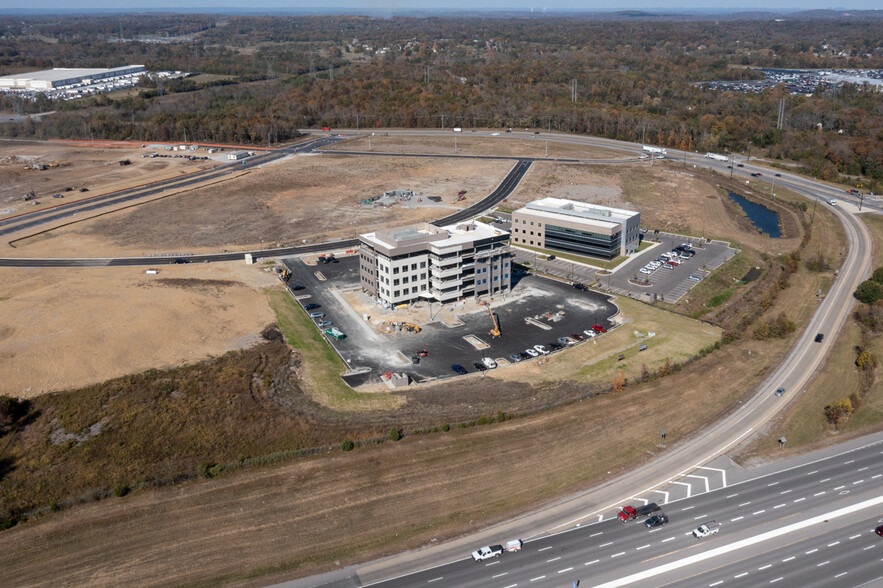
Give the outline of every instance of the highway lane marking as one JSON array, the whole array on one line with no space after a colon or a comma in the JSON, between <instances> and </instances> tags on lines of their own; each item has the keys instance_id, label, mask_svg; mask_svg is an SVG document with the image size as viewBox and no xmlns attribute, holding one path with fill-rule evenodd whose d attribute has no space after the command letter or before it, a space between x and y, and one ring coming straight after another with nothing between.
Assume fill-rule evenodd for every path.
<instances>
[{"instance_id":1,"label":"highway lane marking","mask_svg":"<svg viewBox=\"0 0 883 588\"><path fill-rule=\"evenodd\" d=\"M765 512L765 509L758 511L751 514L756 515L761 514Z\"/></svg>"},{"instance_id":2,"label":"highway lane marking","mask_svg":"<svg viewBox=\"0 0 883 588\"><path fill-rule=\"evenodd\" d=\"M498 560L496 561L485 564L485 567L490 567L490 566L499 564L501 562Z\"/></svg>"},{"instance_id":3,"label":"highway lane marking","mask_svg":"<svg viewBox=\"0 0 883 588\"><path fill-rule=\"evenodd\" d=\"M693 518L695 519L693 520L697 520L702 519L707 517L709 515L701 515Z\"/></svg>"},{"instance_id":4,"label":"highway lane marking","mask_svg":"<svg viewBox=\"0 0 883 588\"><path fill-rule=\"evenodd\" d=\"M573 570L573 567L572 567L561 570L560 569L557 573L559 574L568 572Z\"/></svg>"},{"instance_id":5,"label":"highway lane marking","mask_svg":"<svg viewBox=\"0 0 883 588\"><path fill-rule=\"evenodd\" d=\"M744 519L744 516L741 516L731 519L731 522L736 522L736 521Z\"/></svg>"},{"instance_id":6,"label":"highway lane marking","mask_svg":"<svg viewBox=\"0 0 883 588\"><path fill-rule=\"evenodd\" d=\"M809 472L806 474L807 476L812 475L818 473L818 470L813 470L815 471Z\"/></svg>"},{"instance_id":7,"label":"highway lane marking","mask_svg":"<svg viewBox=\"0 0 883 588\"><path fill-rule=\"evenodd\" d=\"M827 545L827 547L830 547L841 544L840 543L840 541L837 541L833 543Z\"/></svg>"},{"instance_id":8,"label":"highway lane marking","mask_svg":"<svg viewBox=\"0 0 883 588\"><path fill-rule=\"evenodd\" d=\"M600 548L605 547L613 544L613 542L609 542L604 544L603 544L598 547Z\"/></svg>"},{"instance_id":9,"label":"highway lane marking","mask_svg":"<svg viewBox=\"0 0 883 588\"><path fill-rule=\"evenodd\" d=\"M859 480L852 483L854 485L864 482L863 478L862 480Z\"/></svg>"},{"instance_id":10,"label":"highway lane marking","mask_svg":"<svg viewBox=\"0 0 883 588\"><path fill-rule=\"evenodd\" d=\"M625 555L625 552L621 552L616 554L611 555L611 558L615 558L620 556Z\"/></svg>"},{"instance_id":11,"label":"highway lane marking","mask_svg":"<svg viewBox=\"0 0 883 588\"><path fill-rule=\"evenodd\" d=\"M561 556L557 557L556 557L549 560L546 560L546 563L551 563L559 560L563 558L559 557Z\"/></svg>"},{"instance_id":12,"label":"highway lane marking","mask_svg":"<svg viewBox=\"0 0 883 588\"><path fill-rule=\"evenodd\" d=\"M600 560L597 559L589 562L587 562L583 565L588 566L599 562Z\"/></svg>"},{"instance_id":13,"label":"highway lane marking","mask_svg":"<svg viewBox=\"0 0 883 588\"><path fill-rule=\"evenodd\" d=\"M504 576L508 574L508 572L503 572L505 573L502 573L492 576L492 579L495 579Z\"/></svg>"},{"instance_id":14,"label":"highway lane marking","mask_svg":"<svg viewBox=\"0 0 883 588\"><path fill-rule=\"evenodd\" d=\"M866 547L862 550L866 550L874 548L874 545L872 545L870 546Z\"/></svg>"},{"instance_id":15,"label":"highway lane marking","mask_svg":"<svg viewBox=\"0 0 883 588\"><path fill-rule=\"evenodd\" d=\"M858 538L862 535L858 534L849 537L850 540L857 538Z\"/></svg>"},{"instance_id":16,"label":"highway lane marking","mask_svg":"<svg viewBox=\"0 0 883 588\"><path fill-rule=\"evenodd\" d=\"M519 585L517 584L513 584L505 587L503 588L515 588Z\"/></svg>"},{"instance_id":17,"label":"highway lane marking","mask_svg":"<svg viewBox=\"0 0 883 588\"><path fill-rule=\"evenodd\" d=\"M819 483L823 483L829 481L830 481L831 478L827 478L825 479L824 479L820 481L819 482Z\"/></svg>"},{"instance_id":18,"label":"highway lane marking","mask_svg":"<svg viewBox=\"0 0 883 588\"><path fill-rule=\"evenodd\" d=\"M787 490L780 492L780 495L783 495L792 492L792 489L788 489L790 490Z\"/></svg>"},{"instance_id":19,"label":"highway lane marking","mask_svg":"<svg viewBox=\"0 0 883 588\"><path fill-rule=\"evenodd\" d=\"M662 543L666 542L671 541L677 538L675 537L670 537L661 541Z\"/></svg>"},{"instance_id":20,"label":"highway lane marking","mask_svg":"<svg viewBox=\"0 0 883 588\"><path fill-rule=\"evenodd\" d=\"M835 580L837 578L839 578L847 574L849 572L843 572L839 574L834 576Z\"/></svg>"},{"instance_id":21,"label":"highway lane marking","mask_svg":"<svg viewBox=\"0 0 883 588\"><path fill-rule=\"evenodd\" d=\"M770 568L771 566L772 568L772 564L767 564L767 565L757 568L759 572L760 571Z\"/></svg>"},{"instance_id":22,"label":"highway lane marking","mask_svg":"<svg viewBox=\"0 0 883 588\"><path fill-rule=\"evenodd\" d=\"M542 576L530 579L530 582L538 581L543 579L547 576L544 575Z\"/></svg>"},{"instance_id":23,"label":"highway lane marking","mask_svg":"<svg viewBox=\"0 0 883 588\"><path fill-rule=\"evenodd\" d=\"M859 472L864 471L869 469L869 467L867 466L860 468L857 470L855 471Z\"/></svg>"},{"instance_id":24,"label":"highway lane marking","mask_svg":"<svg viewBox=\"0 0 883 588\"><path fill-rule=\"evenodd\" d=\"M602 532L598 532L591 535L590 534L590 538L598 536L604 533Z\"/></svg>"},{"instance_id":25,"label":"highway lane marking","mask_svg":"<svg viewBox=\"0 0 883 588\"><path fill-rule=\"evenodd\" d=\"M656 577L664 573L690 566L711 559L719 558L723 555L774 539L860 511L866 511L883 503L883 495L877 497L797 522L725 545L682 558L682 559L642 570L633 574L610 581L597 586L594 588L616 588ZM818 550L807 551L807 555Z\"/></svg>"},{"instance_id":26,"label":"highway lane marking","mask_svg":"<svg viewBox=\"0 0 883 588\"><path fill-rule=\"evenodd\" d=\"M648 543L647 545L641 546L636 548L636 550L641 550L650 547L650 546Z\"/></svg>"},{"instance_id":27,"label":"highway lane marking","mask_svg":"<svg viewBox=\"0 0 883 588\"><path fill-rule=\"evenodd\" d=\"M723 583L723 580L721 580L708 585L710 586L708 587L713 587L719 585Z\"/></svg>"},{"instance_id":28,"label":"highway lane marking","mask_svg":"<svg viewBox=\"0 0 883 588\"><path fill-rule=\"evenodd\" d=\"M817 493L813 495L814 497L819 496L820 496L826 493L827 492L824 491Z\"/></svg>"},{"instance_id":29,"label":"highway lane marking","mask_svg":"<svg viewBox=\"0 0 883 588\"><path fill-rule=\"evenodd\" d=\"M685 511L695 508L695 505L687 507L686 507L682 509L682 512Z\"/></svg>"},{"instance_id":30,"label":"highway lane marking","mask_svg":"<svg viewBox=\"0 0 883 588\"><path fill-rule=\"evenodd\" d=\"M872 475L871 479L875 479L880 477L883 476L883 474L878 474L873 476Z\"/></svg>"},{"instance_id":31,"label":"highway lane marking","mask_svg":"<svg viewBox=\"0 0 883 588\"><path fill-rule=\"evenodd\" d=\"M847 465L855 462L854 458L853 460L851 460L844 462L844 465Z\"/></svg>"},{"instance_id":32,"label":"highway lane marking","mask_svg":"<svg viewBox=\"0 0 883 588\"><path fill-rule=\"evenodd\" d=\"M817 563L817 567L820 567L826 565L830 563L830 560L827 561L823 562L822 562L818 564Z\"/></svg>"},{"instance_id":33,"label":"highway lane marking","mask_svg":"<svg viewBox=\"0 0 883 588\"><path fill-rule=\"evenodd\" d=\"M751 501L743 503L739 505L737 506L739 507L743 507L751 504Z\"/></svg>"},{"instance_id":34,"label":"highway lane marking","mask_svg":"<svg viewBox=\"0 0 883 588\"><path fill-rule=\"evenodd\" d=\"M552 549L552 546L548 546L548 547L541 548L536 551L541 552L547 550Z\"/></svg>"},{"instance_id":35,"label":"highway lane marking","mask_svg":"<svg viewBox=\"0 0 883 588\"><path fill-rule=\"evenodd\" d=\"M844 485L834 488L834 492L835 491L842 489L846 487L847 486Z\"/></svg>"},{"instance_id":36,"label":"highway lane marking","mask_svg":"<svg viewBox=\"0 0 883 588\"><path fill-rule=\"evenodd\" d=\"M806 500L806 498L805 497L801 497L803 498L796 499L792 502L795 503L797 503Z\"/></svg>"},{"instance_id":37,"label":"highway lane marking","mask_svg":"<svg viewBox=\"0 0 883 588\"><path fill-rule=\"evenodd\" d=\"M782 503L784 504L777 505L773 507L773 509L777 509L786 506L786 504Z\"/></svg>"},{"instance_id":38,"label":"highway lane marking","mask_svg":"<svg viewBox=\"0 0 883 588\"><path fill-rule=\"evenodd\" d=\"M737 579L745 576L748 575L748 572L744 572L740 574L734 576L734 579Z\"/></svg>"},{"instance_id":39,"label":"highway lane marking","mask_svg":"<svg viewBox=\"0 0 883 588\"><path fill-rule=\"evenodd\" d=\"M725 497L728 499L733 497L738 496L739 493L737 493L733 494Z\"/></svg>"},{"instance_id":40,"label":"highway lane marking","mask_svg":"<svg viewBox=\"0 0 883 588\"><path fill-rule=\"evenodd\" d=\"M782 580L783 578L784 577L780 577L770 581L771 584Z\"/></svg>"},{"instance_id":41,"label":"highway lane marking","mask_svg":"<svg viewBox=\"0 0 883 588\"><path fill-rule=\"evenodd\" d=\"M772 483L771 483L766 486L769 487L777 485L781 482L777 481Z\"/></svg>"},{"instance_id":42,"label":"highway lane marking","mask_svg":"<svg viewBox=\"0 0 883 588\"><path fill-rule=\"evenodd\" d=\"M805 552L806 555L808 555L816 552L820 550L817 548L816 548L809 551Z\"/></svg>"},{"instance_id":43,"label":"highway lane marking","mask_svg":"<svg viewBox=\"0 0 883 588\"><path fill-rule=\"evenodd\" d=\"M788 558L782 560L783 563L791 561L797 558L795 557L797 556L792 556Z\"/></svg>"},{"instance_id":44,"label":"highway lane marking","mask_svg":"<svg viewBox=\"0 0 883 588\"><path fill-rule=\"evenodd\" d=\"M427 581L427 583L431 583L440 580L441 580L445 577L438 577Z\"/></svg>"}]
</instances>

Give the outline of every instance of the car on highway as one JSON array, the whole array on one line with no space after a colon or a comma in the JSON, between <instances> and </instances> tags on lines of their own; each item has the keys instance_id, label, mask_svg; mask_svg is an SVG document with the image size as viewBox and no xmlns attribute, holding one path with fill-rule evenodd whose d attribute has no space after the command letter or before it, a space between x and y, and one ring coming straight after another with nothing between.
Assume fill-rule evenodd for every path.
<instances>
[{"instance_id":1,"label":"car on highway","mask_svg":"<svg viewBox=\"0 0 883 588\"><path fill-rule=\"evenodd\" d=\"M739 163L738 165L737 163L737 167L741 167L740 168L744 167L744 164Z\"/></svg>"},{"instance_id":2,"label":"car on highway","mask_svg":"<svg viewBox=\"0 0 883 588\"><path fill-rule=\"evenodd\" d=\"M775 176L776 177L782 177L780 173L776 173Z\"/></svg>"},{"instance_id":3,"label":"car on highway","mask_svg":"<svg viewBox=\"0 0 883 588\"><path fill-rule=\"evenodd\" d=\"M541 354L533 348L529 348L525 350L525 353L531 357L531 358L535 358L539 356Z\"/></svg>"},{"instance_id":4,"label":"car on highway","mask_svg":"<svg viewBox=\"0 0 883 588\"><path fill-rule=\"evenodd\" d=\"M818 343L820 343L823 341L824 335L823 333L818 333L815 337L814 341Z\"/></svg>"},{"instance_id":5,"label":"car on highway","mask_svg":"<svg viewBox=\"0 0 883 588\"><path fill-rule=\"evenodd\" d=\"M175 258L172 263L175 264L186 264L190 262L190 260L182 258Z\"/></svg>"},{"instance_id":6,"label":"car on highway","mask_svg":"<svg viewBox=\"0 0 883 588\"><path fill-rule=\"evenodd\" d=\"M503 547L500 545L494 545L490 546L485 546L471 553L473 560L477 562L497 557L503 553Z\"/></svg>"},{"instance_id":7,"label":"car on highway","mask_svg":"<svg viewBox=\"0 0 883 588\"><path fill-rule=\"evenodd\" d=\"M487 371L488 368L483 364L479 362L474 362L473 365L479 372L482 372Z\"/></svg>"},{"instance_id":8,"label":"car on highway","mask_svg":"<svg viewBox=\"0 0 883 588\"><path fill-rule=\"evenodd\" d=\"M493 369L497 367L497 364L492 358L488 357L482 357L482 362L484 366L489 369Z\"/></svg>"},{"instance_id":9,"label":"car on highway","mask_svg":"<svg viewBox=\"0 0 883 588\"><path fill-rule=\"evenodd\" d=\"M752 175L750 176L755 177L761 177L763 174L759 172L754 172L750 174Z\"/></svg>"},{"instance_id":10,"label":"car on highway","mask_svg":"<svg viewBox=\"0 0 883 588\"><path fill-rule=\"evenodd\" d=\"M538 344L533 347L534 350L539 354L544 355L548 355L550 352L542 345Z\"/></svg>"},{"instance_id":11,"label":"car on highway","mask_svg":"<svg viewBox=\"0 0 883 588\"><path fill-rule=\"evenodd\" d=\"M649 517L643 524L649 529L657 528L663 526L669 522L669 518L663 513L658 513L660 514Z\"/></svg>"},{"instance_id":12,"label":"car on highway","mask_svg":"<svg viewBox=\"0 0 883 588\"><path fill-rule=\"evenodd\" d=\"M883 536L883 525L876 527L875 531L878 536Z\"/></svg>"},{"instance_id":13,"label":"car on highway","mask_svg":"<svg viewBox=\"0 0 883 588\"><path fill-rule=\"evenodd\" d=\"M520 354L513 353L508 356L509 360L515 363L522 361L523 359L520 355Z\"/></svg>"},{"instance_id":14,"label":"car on highway","mask_svg":"<svg viewBox=\"0 0 883 588\"><path fill-rule=\"evenodd\" d=\"M458 374L463 375L467 374L468 372L462 365L458 364L452 364L451 368L454 372Z\"/></svg>"},{"instance_id":15,"label":"car on highway","mask_svg":"<svg viewBox=\"0 0 883 588\"><path fill-rule=\"evenodd\" d=\"M598 333L606 333L606 330L603 326L595 324L597 325L593 325L592 329Z\"/></svg>"},{"instance_id":16,"label":"car on highway","mask_svg":"<svg viewBox=\"0 0 883 588\"><path fill-rule=\"evenodd\" d=\"M711 521L701 525L699 527L692 531L693 536L699 539L713 535L718 533L720 529L721 525L715 521Z\"/></svg>"},{"instance_id":17,"label":"car on highway","mask_svg":"<svg viewBox=\"0 0 883 588\"><path fill-rule=\"evenodd\" d=\"M316 303L309 303L304 306L305 311L306 310L312 310L320 308L321 305L320 305Z\"/></svg>"},{"instance_id":18,"label":"car on highway","mask_svg":"<svg viewBox=\"0 0 883 588\"><path fill-rule=\"evenodd\" d=\"M783 395L785 392L785 388L783 387L779 387L775 392L775 396L779 397Z\"/></svg>"}]
</instances>

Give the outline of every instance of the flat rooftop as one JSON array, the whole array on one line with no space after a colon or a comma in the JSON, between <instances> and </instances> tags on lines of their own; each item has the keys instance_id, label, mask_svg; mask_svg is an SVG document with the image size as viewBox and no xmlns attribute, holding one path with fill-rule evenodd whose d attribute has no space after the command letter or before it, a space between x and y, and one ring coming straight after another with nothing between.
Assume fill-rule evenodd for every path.
<instances>
[{"instance_id":1,"label":"flat rooftop","mask_svg":"<svg viewBox=\"0 0 883 588\"><path fill-rule=\"evenodd\" d=\"M426 223L363 234L359 238L375 245L390 246L403 246L421 243L431 244L440 247L463 244L482 239L510 235L507 231L495 227L478 221L471 221L439 227Z\"/></svg>"},{"instance_id":2,"label":"flat rooftop","mask_svg":"<svg viewBox=\"0 0 883 588\"><path fill-rule=\"evenodd\" d=\"M557 198L548 197L528 203L525 207L518 209L515 213L522 213L554 219L576 218L591 222L597 226L613 227L621 225L623 221L630 219L640 214L639 212Z\"/></svg>"},{"instance_id":3,"label":"flat rooftop","mask_svg":"<svg viewBox=\"0 0 883 588\"><path fill-rule=\"evenodd\" d=\"M0 79L56 82L76 78L80 78L121 71L128 70L132 68L143 68L143 65L128 65L114 68L54 68L49 70L45 70L15 74L0 77Z\"/></svg>"}]
</instances>

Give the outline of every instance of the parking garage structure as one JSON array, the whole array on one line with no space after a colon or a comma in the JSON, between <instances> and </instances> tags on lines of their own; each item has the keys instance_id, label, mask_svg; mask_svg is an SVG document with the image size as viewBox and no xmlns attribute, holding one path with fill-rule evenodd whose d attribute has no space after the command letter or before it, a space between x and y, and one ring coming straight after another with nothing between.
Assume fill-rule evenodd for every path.
<instances>
[{"instance_id":1,"label":"parking garage structure","mask_svg":"<svg viewBox=\"0 0 883 588\"><path fill-rule=\"evenodd\" d=\"M640 213L632 211L555 198L545 198L530 203L512 213L512 244L528 246L571 253L608 260L635 252L640 242Z\"/></svg>"},{"instance_id":2,"label":"parking garage structure","mask_svg":"<svg viewBox=\"0 0 883 588\"><path fill-rule=\"evenodd\" d=\"M484 223L472 221L467 223L438 227L425 223L360 235L360 283L365 293L391 306L396 306L424 300L446 303L470 296L477 296L510 290L512 251L508 244L509 233Z\"/></svg>"}]
</instances>

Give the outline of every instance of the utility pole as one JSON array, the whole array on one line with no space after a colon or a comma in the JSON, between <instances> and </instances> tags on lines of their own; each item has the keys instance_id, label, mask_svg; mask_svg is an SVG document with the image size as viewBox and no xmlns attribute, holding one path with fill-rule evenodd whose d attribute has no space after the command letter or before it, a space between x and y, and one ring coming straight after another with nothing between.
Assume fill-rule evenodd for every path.
<instances>
[{"instance_id":1,"label":"utility pole","mask_svg":"<svg viewBox=\"0 0 883 588\"><path fill-rule=\"evenodd\" d=\"M781 130L783 127L784 120L785 100L786 99L782 98L779 103L778 115L777 126L777 130Z\"/></svg>"},{"instance_id":2,"label":"utility pole","mask_svg":"<svg viewBox=\"0 0 883 588\"><path fill-rule=\"evenodd\" d=\"M333 76L333 65L329 65L329 73L330 81L333 81L334 77Z\"/></svg>"},{"instance_id":3,"label":"utility pole","mask_svg":"<svg viewBox=\"0 0 883 588\"><path fill-rule=\"evenodd\" d=\"M444 130L445 126L445 116L447 115L442 114L441 116L442 126L442 130Z\"/></svg>"},{"instance_id":4,"label":"utility pole","mask_svg":"<svg viewBox=\"0 0 883 588\"><path fill-rule=\"evenodd\" d=\"M577 79L573 77L572 81L571 90L571 102L575 102L577 98Z\"/></svg>"}]
</instances>

